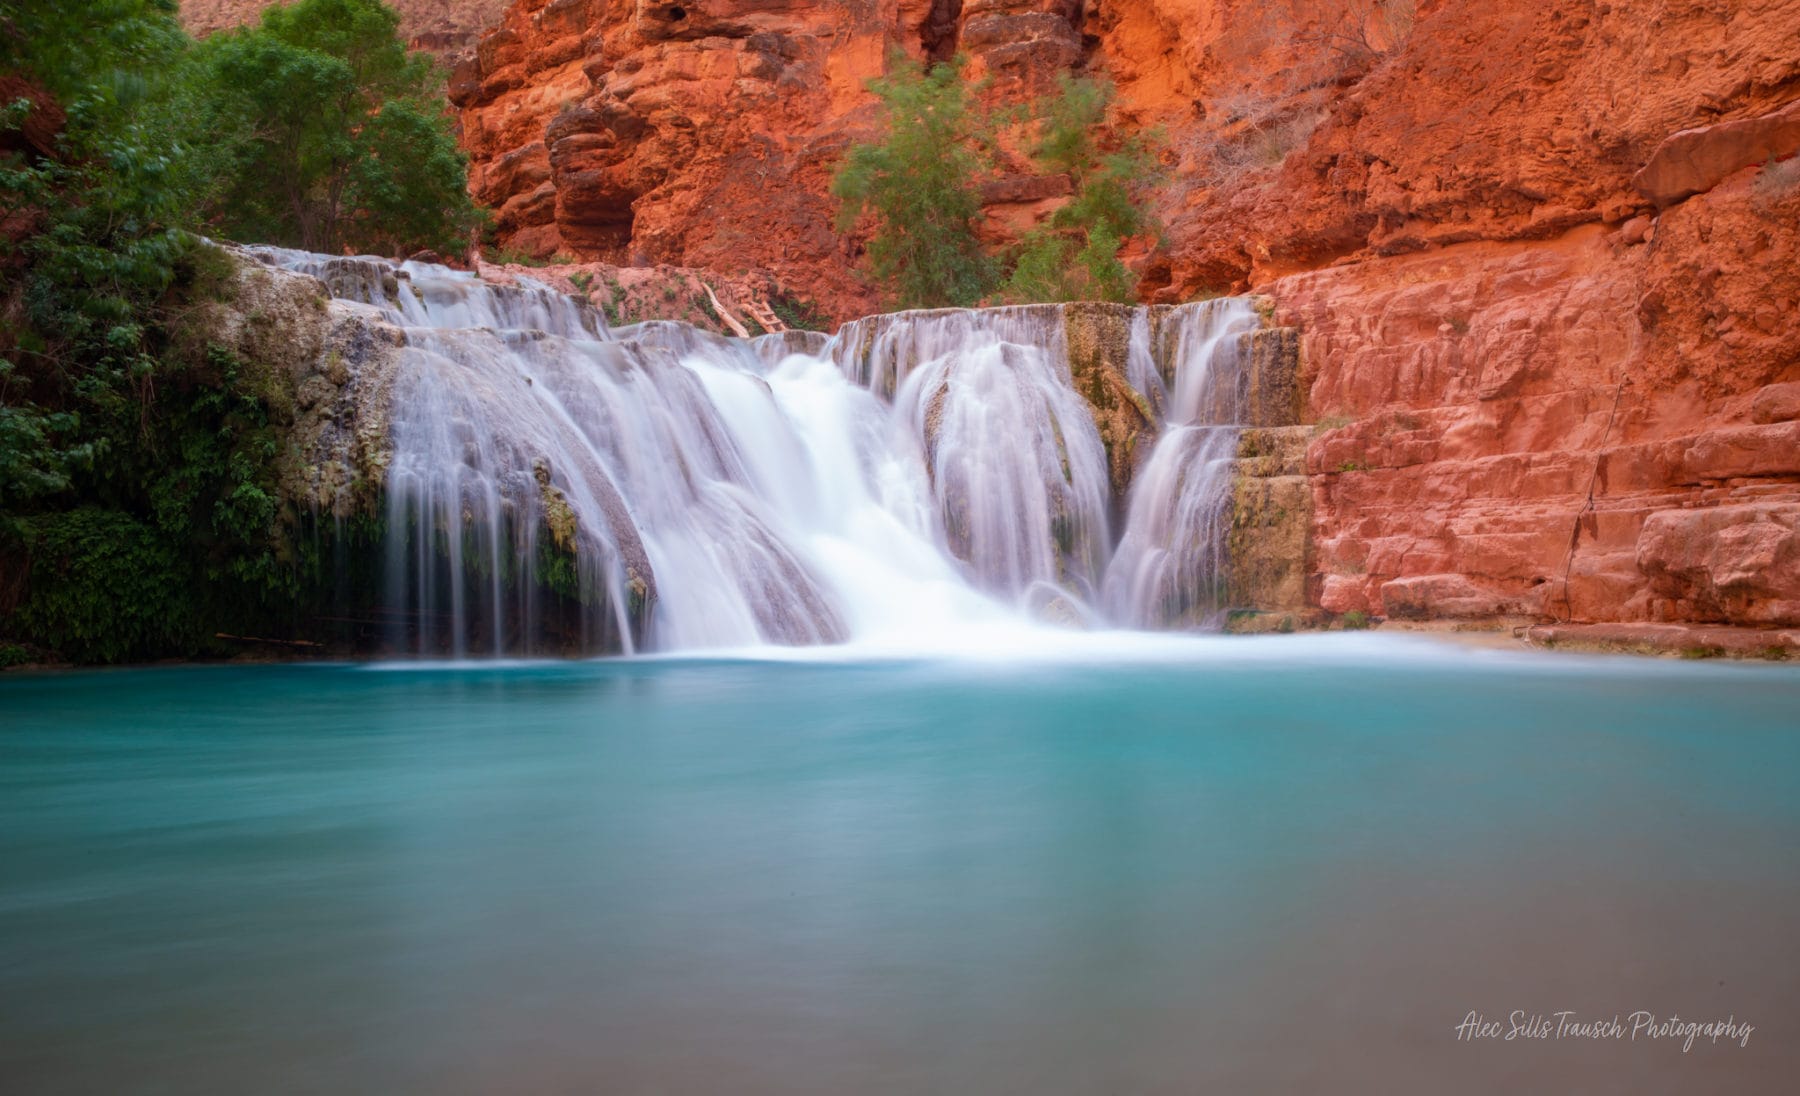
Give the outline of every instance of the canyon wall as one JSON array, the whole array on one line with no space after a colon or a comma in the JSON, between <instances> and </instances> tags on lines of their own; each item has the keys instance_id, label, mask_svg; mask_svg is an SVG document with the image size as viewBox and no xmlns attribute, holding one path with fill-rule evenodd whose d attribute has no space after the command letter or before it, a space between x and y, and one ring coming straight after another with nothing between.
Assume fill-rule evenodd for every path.
<instances>
[{"instance_id":1,"label":"canyon wall","mask_svg":"<svg viewBox=\"0 0 1800 1096\"><path fill-rule=\"evenodd\" d=\"M1547 241L1470 243L1291 275L1268 284L1280 322L1300 328L1313 435L1304 459L1311 490L1306 606L1399 618L1710 622L1764 625L1800 625L1800 281L1800 172L1775 180L1752 168L1646 222L1584 227Z\"/></svg>"},{"instance_id":2,"label":"canyon wall","mask_svg":"<svg viewBox=\"0 0 1800 1096\"><path fill-rule=\"evenodd\" d=\"M1263 607L1407 618L1800 623L1800 241L1800 106L1800 4L1790 0L1681 0L1654 8L1594 0L1361 2L1194 0L790 3L519 0L455 82L480 196L500 209L502 237L527 251L765 271L842 317L878 304L856 273L856 242L833 233L827 179L849 141L871 131L872 99L861 87L891 48L938 58L960 48L1002 84L1040 88L1069 68L1110 76L1124 120L1166 132L1171 180L1159 197L1168 243L1142 263L1146 299L1163 302L1253 288L1275 299L1278 325L1299 329L1308 428L1249 434L1238 518L1241 597ZM1056 200L1015 182L990 185L990 221L1020 228Z\"/></svg>"},{"instance_id":3,"label":"canyon wall","mask_svg":"<svg viewBox=\"0 0 1800 1096\"><path fill-rule=\"evenodd\" d=\"M1661 6L1654 16L1624 5L1565 2L1534 5L1441 4L1422 17L1403 48L1337 99L1310 139L1261 184L1199 207L1177 225L1169 291L1176 295L1214 285L1251 283L1278 301L1277 322L1300 328L1308 381L1307 421L1317 424L1304 461L1311 488L1306 607L1397 618L1800 625L1800 160L1800 3L1692 3Z\"/></svg>"},{"instance_id":4,"label":"canyon wall","mask_svg":"<svg viewBox=\"0 0 1800 1096\"><path fill-rule=\"evenodd\" d=\"M1653 6L1596 0L1265 0L688 0L515 0L450 81L479 198L497 210L500 244L529 255L752 272L842 320L880 305L858 271L860 240L834 232L828 180L849 144L876 131L874 101L863 86L895 48L917 58L965 52L999 98L1049 86L1065 70L1110 76L1121 121L1165 133L1164 244L1135 258L1148 302L1253 290L1273 299L1277 324L1297 331L1305 395L1296 426L1248 435L1236 541L1242 554L1266 547L1294 563L1241 581L1245 600L1270 608L1414 618L1800 624L1800 85L1800 0L1670 0ZM1000 241L1048 213L1062 196L1023 173L989 180L987 238Z\"/></svg>"}]
</instances>

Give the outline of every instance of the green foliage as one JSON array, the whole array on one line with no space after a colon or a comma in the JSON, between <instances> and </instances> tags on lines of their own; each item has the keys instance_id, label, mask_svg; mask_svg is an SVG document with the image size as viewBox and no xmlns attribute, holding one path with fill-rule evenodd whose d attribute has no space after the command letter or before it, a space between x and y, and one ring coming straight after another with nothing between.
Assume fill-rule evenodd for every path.
<instances>
[{"instance_id":1,"label":"green foliage","mask_svg":"<svg viewBox=\"0 0 1800 1096\"><path fill-rule=\"evenodd\" d=\"M803 299L783 293L778 293L769 299L769 306L778 318L790 329L808 331L829 331L830 319L814 301Z\"/></svg>"},{"instance_id":2,"label":"green foliage","mask_svg":"<svg viewBox=\"0 0 1800 1096\"><path fill-rule=\"evenodd\" d=\"M1366 612L1359 610L1351 610L1343 615L1340 620L1343 629L1348 631L1353 630L1365 630L1371 627L1371 619Z\"/></svg>"},{"instance_id":3,"label":"green foliage","mask_svg":"<svg viewBox=\"0 0 1800 1096\"><path fill-rule=\"evenodd\" d=\"M92 444L62 442L73 434L79 419L69 412L49 412L29 404L11 405L4 401L4 393L16 366L0 359L0 542L20 535L13 512L39 498L56 495L70 487L70 468L92 455Z\"/></svg>"},{"instance_id":4,"label":"green foliage","mask_svg":"<svg viewBox=\"0 0 1800 1096\"><path fill-rule=\"evenodd\" d=\"M197 364L164 361L156 397L148 405L121 393L97 389L85 403L84 432L94 439L95 458L74 475L71 509L49 508L14 519L14 529L30 564L27 592L9 627L15 635L83 662L197 652L206 646L207 626L265 619L296 592L297 576L286 551L278 481L280 429L290 408L287 394L275 379L214 348Z\"/></svg>"},{"instance_id":5,"label":"green foliage","mask_svg":"<svg viewBox=\"0 0 1800 1096\"><path fill-rule=\"evenodd\" d=\"M1130 302L1137 279L1117 257L1125 241L1154 228L1137 196L1156 169L1150 140L1125 136L1106 123L1112 88L1102 81L1061 76L1056 94L1003 115L988 115L975 106L962 79L961 60L926 68L896 56L888 76L869 85L882 102L887 134L882 142L854 146L834 182L842 231L869 215L876 226L868 247L870 273L885 286L897 307L969 306L995 291L1007 301L1022 303L1091 299ZM1001 126L1027 128L1031 154L1041 171L1068 176L1075 192L1071 201L1017 244L1002 264L983 253L973 229L981 211L977 181L996 166L997 131Z\"/></svg>"},{"instance_id":6,"label":"green foliage","mask_svg":"<svg viewBox=\"0 0 1800 1096\"><path fill-rule=\"evenodd\" d=\"M1109 225L1103 222L1076 233L1056 227L1034 231L1023 240L1016 254L1013 273L1001 290L1005 299L1017 303L1052 302L1076 300L1098 300L1128 303L1134 300L1136 279L1117 257L1122 240Z\"/></svg>"},{"instance_id":7,"label":"green foliage","mask_svg":"<svg viewBox=\"0 0 1800 1096\"><path fill-rule=\"evenodd\" d=\"M19 148L0 156L0 217L37 230L0 234L0 309L7 321L0 325L0 549L26 536L20 515L70 491L74 474L106 451L110 440L84 428L85 412L150 391L156 369L154 334L145 322L147 308L167 290L192 242L173 228L205 189L207 174L193 165L195 149L183 138L185 36L174 19L174 5L156 0L112 0L72 5L0 1L0 68L12 68L58 99L66 118L51 150ZM26 98L0 109L0 132L25 129L46 106Z\"/></svg>"},{"instance_id":8,"label":"green foliage","mask_svg":"<svg viewBox=\"0 0 1800 1096\"><path fill-rule=\"evenodd\" d=\"M609 327L621 326L631 321L625 311L627 292L623 285L615 279L610 277L605 280L608 293L607 298L602 304L603 312Z\"/></svg>"},{"instance_id":9,"label":"green foliage","mask_svg":"<svg viewBox=\"0 0 1800 1096\"><path fill-rule=\"evenodd\" d=\"M1110 86L1097 80L1072 78L1060 75L1058 94L1035 106L1035 121L1038 137L1032 151L1041 168L1068 175L1075 188L1074 199L1021 241L1013 258L1013 271L1000 293L1007 300L1020 303L1089 299L1129 303L1134 299L1136 278L1117 257L1124 241L1151 228L1151 220L1135 196L1154 171L1155 160L1147 141L1118 134L1104 124L1112 93Z\"/></svg>"},{"instance_id":10,"label":"green foliage","mask_svg":"<svg viewBox=\"0 0 1800 1096\"><path fill-rule=\"evenodd\" d=\"M42 516L34 520L34 558L29 597L16 613L12 624L24 635L81 662L107 662L154 653L191 650L192 616L177 551L152 527L121 511L88 506Z\"/></svg>"},{"instance_id":11,"label":"green foliage","mask_svg":"<svg viewBox=\"0 0 1800 1096\"><path fill-rule=\"evenodd\" d=\"M1039 163L1049 170L1079 177L1089 172L1097 157L1095 138L1096 130L1103 125L1111 97L1110 86L1098 80L1072 78L1067 73L1058 75L1058 93L1047 101L1037 104L1035 112L1038 126L1038 139L1032 151Z\"/></svg>"},{"instance_id":12,"label":"green foliage","mask_svg":"<svg viewBox=\"0 0 1800 1096\"><path fill-rule=\"evenodd\" d=\"M515 265L536 268L548 266L550 262L538 258L525 251L506 248L489 249L484 247L485 261L498 265Z\"/></svg>"},{"instance_id":13,"label":"green foliage","mask_svg":"<svg viewBox=\"0 0 1800 1096\"><path fill-rule=\"evenodd\" d=\"M887 76L870 82L869 88L880 100L887 134L880 143L855 145L833 182L832 191L841 203L840 228L847 231L864 214L872 216L876 229L867 247L870 273L888 289L894 306L908 308L973 305L990 289L995 266L976 241L973 224L981 212L976 177L989 164L991 138L987 121L971 105L962 78L961 59L927 68L895 54Z\"/></svg>"},{"instance_id":14,"label":"green foliage","mask_svg":"<svg viewBox=\"0 0 1800 1096\"><path fill-rule=\"evenodd\" d=\"M378 83L400 70L422 71L398 46L363 49L362 21L304 20L321 12L367 12L380 7L365 0L309 0L275 17L273 25L304 28L251 49L248 33L199 49L182 33L169 0L93 0L79 4L0 0L0 64L54 97L65 117L59 125L39 94L0 106L0 213L12 229L0 238L0 575L0 646L97 661L204 652L215 630L249 630L291 612L308 567L280 492L282 436L293 411L285 380L265 366L207 347L190 321L194 308L228 293L231 263L187 231L245 187L233 174L267 130L227 126L252 88L222 88L222 57L272 58L296 74L296 102L316 105L326 77ZM411 182L384 173L396 154L427 164L430 186L461 188L460 162L425 147L437 119L391 101L351 121L351 141L367 152L344 177L352 229L371 208L385 219L388 242L426 232L426 220L408 220ZM270 101L295 127L315 124L294 104Z\"/></svg>"},{"instance_id":15,"label":"green foliage","mask_svg":"<svg viewBox=\"0 0 1800 1096\"><path fill-rule=\"evenodd\" d=\"M695 298L695 302L706 318L714 327L723 329L724 325L722 319L712 303L709 294L705 291L707 287L703 284L703 293Z\"/></svg>"},{"instance_id":16,"label":"green foliage","mask_svg":"<svg viewBox=\"0 0 1800 1096\"><path fill-rule=\"evenodd\" d=\"M294 5L267 8L259 26L216 36L200 47L198 64L208 93L208 127L221 135L229 156L229 182L212 209L212 220L226 236L282 243L330 254L346 249L393 254L419 249L460 250L482 219L466 194L466 161L456 147L441 105L441 80L426 57L409 53L397 34L398 16L380 0L302 0Z\"/></svg>"}]
</instances>

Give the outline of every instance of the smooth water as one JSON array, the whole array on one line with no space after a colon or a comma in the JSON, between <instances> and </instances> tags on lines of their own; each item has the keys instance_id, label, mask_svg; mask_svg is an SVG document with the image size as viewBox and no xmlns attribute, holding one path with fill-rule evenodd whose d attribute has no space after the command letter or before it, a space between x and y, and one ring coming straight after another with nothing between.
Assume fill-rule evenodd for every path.
<instances>
[{"instance_id":1,"label":"smooth water","mask_svg":"<svg viewBox=\"0 0 1800 1096\"><path fill-rule=\"evenodd\" d=\"M433 667L194 667L0 678L0 1087L9 1093L562 1092L1786 1092L1800 1066L1800 675L1793 668L1512 656L1372 636L1115 644L1033 660L630 661ZM1749 1043L1456 1041L1454 1028L1473 1009L1503 1021L1512 1009L1608 1017L1637 1010L1756 1024Z\"/></svg>"}]
</instances>

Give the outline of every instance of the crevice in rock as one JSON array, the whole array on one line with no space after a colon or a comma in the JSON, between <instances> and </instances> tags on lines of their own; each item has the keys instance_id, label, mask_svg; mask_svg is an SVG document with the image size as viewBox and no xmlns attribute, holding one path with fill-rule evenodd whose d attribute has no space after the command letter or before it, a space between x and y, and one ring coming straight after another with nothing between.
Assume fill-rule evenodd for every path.
<instances>
[{"instance_id":1,"label":"crevice in rock","mask_svg":"<svg viewBox=\"0 0 1800 1096\"><path fill-rule=\"evenodd\" d=\"M931 11L920 28L920 45L927 59L932 62L942 62L950 60L955 54L959 45L963 0L933 0Z\"/></svg>"}]
</instances>

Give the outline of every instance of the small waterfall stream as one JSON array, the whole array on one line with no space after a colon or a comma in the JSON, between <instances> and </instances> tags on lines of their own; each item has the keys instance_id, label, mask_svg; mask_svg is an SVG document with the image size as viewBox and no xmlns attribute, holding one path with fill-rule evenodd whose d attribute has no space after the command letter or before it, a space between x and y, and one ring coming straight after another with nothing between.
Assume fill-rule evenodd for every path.
<instances>
[{"instance_id":1,"label":"small waterfall stream","mask_svg":"<svg viewBox=\"0 0 1800 1096\"><path fill-rule=\"evenodd\" d=\"M1105 579L1104 602L1112 620L1135 627L1210 626L1224 605L1228 523L1247 374L1243 366L1243 336L1257 327L1259 318L1246 300L1221 298L1176 310L1164 323L1163 337L1173 342L1168 358L1176 364L1162 434L1133 484L1124 535ZM1148 384L1161 382L1152 370Z\"/></svg>"},{"instance_id":2,"label":"small waterfall stream","mask_svg":"<svg viewBox=\"0 0 1800 1096\"><path fill-rule=\"evenodd\" d=\"M1171 425L1138 475L1125 528L1114 538L1107 458L1093 415L1071 381L1060 311L1053 306L904 313L853 321L832 338L790 334L735 341L667 321L611 330L591 306L540 285L495 286L442 267L256 249L263 261L321 279L335 296L399 330L400 348L387 394L386 583L397 627L391 648L457 656L560 650L680 650L847 642L926 646L936 637L1027 625L1033 616L1140 627L1196 622L1219 561L1218 525L1235 431L1205 424L1234 422L1235 338L1256 325L1248 305L1230 300L1131 315L1129 381Z\"/></svg>"}]
</instances>

